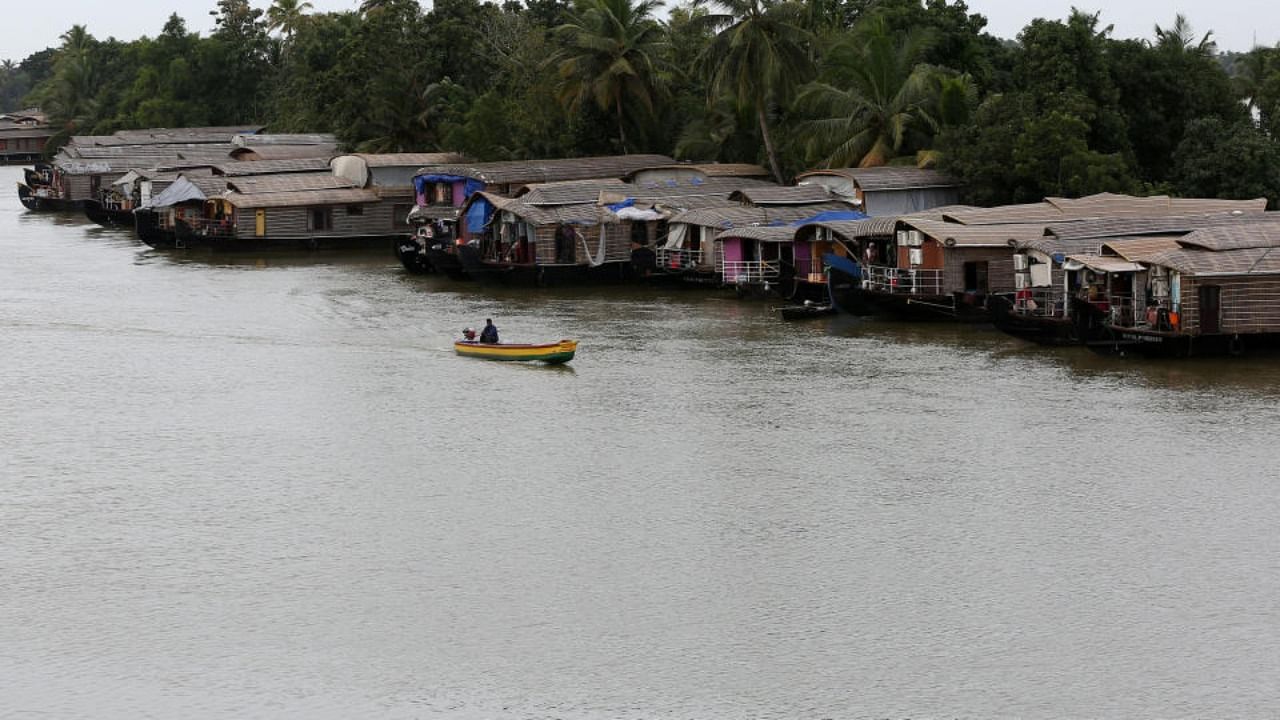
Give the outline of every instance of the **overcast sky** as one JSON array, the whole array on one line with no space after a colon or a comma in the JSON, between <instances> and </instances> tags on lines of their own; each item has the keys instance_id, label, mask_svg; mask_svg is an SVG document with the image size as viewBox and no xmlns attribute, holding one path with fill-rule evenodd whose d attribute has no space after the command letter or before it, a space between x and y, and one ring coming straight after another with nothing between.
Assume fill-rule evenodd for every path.
<instances>
[{"instance_id":1,"label":"overcast sky","mask_svg":"<svg viewBox=\"0 0 1280 720\"><path fill-rule=\"evenodd\" d=\"M47 0L43 3L26 0L0 0L4 22L0 23L0 58L18 61L35 51L59 44L58 37L74 23L85 24L95 37L131 40L143 35L156 36L172 11L186 18L189 28L205 34L213 28L209 11L216 6L216 0L113 0ZM1103 25L1114 24L1114 37L1150 38L1155 24L1170 26L1179 10L1187 16L1198 35L1212 29L1221 49L1248 50L1255 42L1274 47L1280 40L1280 3L1276 0L1218 0L1212 3L1156 0L1111 0L1102 14ZM989 20L988 30L998 36L1012 38L1034 17L1065 18L1073 5L1092 11L1103 7L1101 0L969 0L970 11L984 14ZM316 11L350 10L358 6L360 0L310 0ZM254 6L267 7L268 0L254 0Z\"/></svg>"}]
</instances>

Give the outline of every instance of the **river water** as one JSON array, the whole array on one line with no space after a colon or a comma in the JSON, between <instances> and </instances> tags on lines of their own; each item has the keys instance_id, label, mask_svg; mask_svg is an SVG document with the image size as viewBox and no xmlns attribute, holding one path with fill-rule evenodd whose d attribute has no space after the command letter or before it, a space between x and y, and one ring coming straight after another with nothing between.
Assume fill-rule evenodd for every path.
<instances>
[{"instance_id":1,"label":"river water","mask_svg":"<svg viewBox=\"0 0 1280 720\"><path fill-rule=\"evenodd\" d=\"M1280 442L1280 364L1274 360L1149 362L1030 347L990 329L848 319L781 323L763 303L679 289L494 290L404 274L389 253L225 256L162 252L73 216L25 213L13 193L18 168L0 168L0 493L0 717L77 719L198 718L538 718L1273 717L1280 713ZM492 316L508 341L579 338L579 356L567 367L514 366L455 357L451 339Z\"/></svg>"}]
</instances>

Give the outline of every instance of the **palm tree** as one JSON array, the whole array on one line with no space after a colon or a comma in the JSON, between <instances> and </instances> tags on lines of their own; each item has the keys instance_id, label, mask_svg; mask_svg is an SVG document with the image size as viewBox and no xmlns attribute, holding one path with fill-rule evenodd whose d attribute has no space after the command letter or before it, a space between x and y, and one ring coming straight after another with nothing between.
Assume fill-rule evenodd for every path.
<instances>
[{"instance_id":1,"label":"palm tree","mask_svg":"<svg viewBox=\"0 0 1280 720\"><path fill-rule=\"evenodd\" d=\"M837 39L823 61L822 80L806 85L796 102L799 109L814 118L801 125L809 136L806 146L810 158L819 158L826 167L871 167L884 165L899 155L912 132L928 133L942 122L929 111L938 102L938 68L916 62L928 44L928 36L920 30L913 30L897 38L891 35L882 19L874 17L854 34Z\"/></svg>"},{"instance_id":2,"label":"palm tree","mask_svg":"<svg viewBox=\"0 0 1280 720\"><path fill-rule=\"evenodd\" d=\"M52 82L47 89L47 94L42 103L49 107L51 116L66 129L74 129L84 125L92 114L97 90L95 69L91 55L96 41L84 25L75 25L59 37L63 42L54 61Z\"/></svg>"},{"instance_id":3,"label":"palm tree","mask_svg":"<svg viewBox=\"0 0 1280 720\"><path fill-rule=\"evenodd\" d=\"M620 146L624 154L629 147L626 131L627 109L638 105L649 117L653 114L656 99L663 93L659 70L665 39L662 26L651 17L664 4L659 0L578 0L566 23L556 28L556 34L565 46L551 61L557 64L559 79L559 99L570 113L577 112L588 99L603 111L615 113Z\"/></svg>"},{"instance_id":4,"label":"palm tree","mask_svg":"<svg viewBox=\"0 0 1280 720\"><path fill-rule=\"evenodd\" d=\"M273 4L267 9L268 31L280 30L286 36L292 37L304 20L307 11L312 9L312 3L296 0L274 0Z\"/></svg>"},{"instance_id":5,"label":"palm tree","mask_svg":"<svg viewBox=\"0 0 1280 720\"><path fill-rule=\"evenodd\" d=\"M791 0L695 0L695 4L712 3L722 9L701 19L718 33L699 58L699 67L706 78L711 99L726 95L734 97L742 110L749 111L755 116L771 169L778 183L784 181L769 125L770 110L774 106L787 106L795 91L811 74L812 63L808 51L811 35L804 27L806 12L805 7Z\"/></svg>"},{"instance_id":6,"label":"palm tree","mask_svg":"<svg viewBox=\"0 0 1280 720\"><path fill-rule=\"evenodd\" d=\"M1181 54L1189 53L1204 57L1211 56L1216 48L1216 43L1212 40L1213 30L1208 31L1197 41L1192 27L1183 14L1179 13L1175 15L1175 23L1168 29L1163 29L1157 24L1154 29L1156 38L1156 47Z\"/></svg>"}]
</instances>

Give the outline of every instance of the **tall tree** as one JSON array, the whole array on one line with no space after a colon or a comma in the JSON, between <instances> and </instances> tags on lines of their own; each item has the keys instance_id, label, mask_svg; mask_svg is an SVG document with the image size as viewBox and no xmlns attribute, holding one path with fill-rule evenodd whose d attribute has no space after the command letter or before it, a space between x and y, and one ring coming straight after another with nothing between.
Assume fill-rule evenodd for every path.
<instances>
[{"instance_id":1,"label":"tall tree","mask_svg":"<svg viewBox=\"0 0 1280 720\"><path fill-rule=\"evenodd\" d=\"M630 150L626 129L629 112L643 111L645 118L653 117L656 101L662 93L659 70L665 39L662 28L651 16L663 4L657 0L577 0L569 21L557 28L556 35L565 44L564 50L554 58L561 81L560 90L561 102L572 112L577 112L585 101L593 101L601 111L614 113L622 153Z\"/></svg>"},{"instance_id":2,"label":"tall tree","mask_svg":"<svg viewBox=\"0 0 1280 720\"><path fill-rule=\"evenodd\" d=\"M278 30L287 37L292 37L296 32L298 28L305 20L307 11L312 9L312 3L296 0L274 0L272 4L267 10L267 29L271 31Z\"/></svg>"},{"instance_id":3,"label":"tall tree","mask_svg":"<svg viewBox=\"0 0 1280 720\"><path fill-rule=\"evenodd\" d=\"M928 108L936 99L938 68L917 63L929 41L925 33L915 30L893 37L881 17L872 17L860 25L856 33L838 38L823 58L820 79L806 86L797 99L797 107L815 117L799 126L808 135L807 153L809 160L818 160L826 167L873 167L887 164L902 153L911 133L927 134L933 123L927 115Z\"/></svg>"},{"instance_id":4,"label":"tall tree","mask_svg":"<svg viewBox=\"0 0 1280 720\"><path fill-rule=\"evenodd\" d=\"M755 116L771 171L778 182L783 182L779 153L771 133L769 118L775 107L788 107L799 87L813 75L813 65L809 51L812 35L804 27L806 12L805 7L791 0L709 0L719 11L703 16L702 21L718 32L699 60L699 67L706 78L711 101L723 96L732 97L741 109Z\"/></svg>"}]
</instances>

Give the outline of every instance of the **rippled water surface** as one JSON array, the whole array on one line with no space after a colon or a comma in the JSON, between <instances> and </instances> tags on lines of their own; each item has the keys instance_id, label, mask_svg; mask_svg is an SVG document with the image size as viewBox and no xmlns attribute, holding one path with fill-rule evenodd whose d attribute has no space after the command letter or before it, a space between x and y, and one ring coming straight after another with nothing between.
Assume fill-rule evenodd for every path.
<instances>
[{"instance_id":1,"label":"rippled water surface","mask_svg":"<svg viewBox=\"0 0 1280 720\"><path fill-rule=\"evenodd\" d=\"M25 213L12 190L18 168L0 168L0 575L0 718L522 718L1273 717L1280 713L1280 361L1142 363L1026 346L989 329L847 320L784 324L763 304L700 291L642 289L494 290L405 275L389 253L228 256L160 252L74 216ZM568 367L517 366L456 358L449 345L461 328L493 317L509 341L579 338L580 354Z\"/></svg>"}]
</instances>

